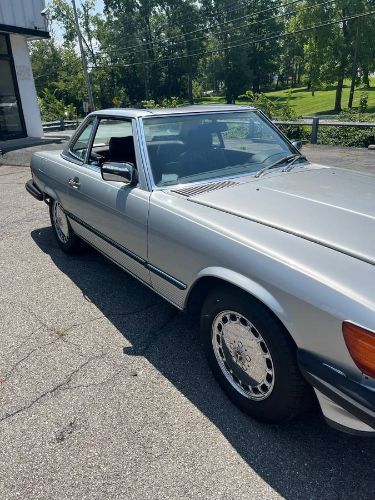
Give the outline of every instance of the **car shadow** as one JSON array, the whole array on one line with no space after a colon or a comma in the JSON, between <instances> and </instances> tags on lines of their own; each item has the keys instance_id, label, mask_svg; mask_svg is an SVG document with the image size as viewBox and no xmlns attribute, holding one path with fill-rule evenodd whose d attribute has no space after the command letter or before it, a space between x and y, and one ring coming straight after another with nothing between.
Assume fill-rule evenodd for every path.
<instances>
[{"instance_id":1,"label":"car shadow","mask_svg":"<svg viewBox=\"0 0 375 500\"><path fill-rule=\"evenodd\" d=\"M266 482L283 497L292 499L345 498L374 498L375 440L355 437L338 432L328 427L317 410L296 421L282 425L264 425L249 418L236 408L226 397L213 378L203 355L198 333L198 321L178 311L143 285L108 261L93 249L80 256L67 256L58 248L51 229L45 227L34 231L30 234L35 242L44 253L48 254L58 268L71 279L87 298L105 315L132 346L124 350L125 356L143 356L209 419L220 431L244 461ZM113 304L126 311L130 297L135 308L140 307L142 319L128 315L113 315ZM161 311L159 317L149 317L151 306Z\"/></svg>"}]
</instances>

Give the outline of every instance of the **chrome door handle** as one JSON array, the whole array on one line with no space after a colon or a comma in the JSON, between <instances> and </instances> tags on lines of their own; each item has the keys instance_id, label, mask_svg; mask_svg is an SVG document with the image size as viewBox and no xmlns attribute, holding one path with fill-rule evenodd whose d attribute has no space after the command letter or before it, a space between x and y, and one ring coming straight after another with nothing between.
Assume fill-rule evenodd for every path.
<instances>
[{"instance_id":1,"label":"chrome door handle","mask_svg":"<svg viewBox=\"0 0 375 500\"><path fill-rule=\"evenodd\" d=\"M74 177L74 178L69 179L68 183L70 187L75 188L73 189L78 189L80 186L79 178L78 177Z\"/></svg>"}]
</instances>

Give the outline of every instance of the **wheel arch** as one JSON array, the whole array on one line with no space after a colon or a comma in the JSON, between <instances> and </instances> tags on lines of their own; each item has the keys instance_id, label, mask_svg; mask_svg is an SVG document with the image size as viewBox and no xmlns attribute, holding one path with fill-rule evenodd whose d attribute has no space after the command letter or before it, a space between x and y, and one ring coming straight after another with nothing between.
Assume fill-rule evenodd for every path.
<instances>
[{"instance_id":1,"label":"wheel arch","mask_svg":"<svg viewBox=\"0 0 375 500\"><path fill-rule=\"evenodd\" d=\"M215 288L221 286L229 285L242 290L256 299L268 308L283 324L286 328L287 313L276 297L267 290L264 286L249 278L235 271L226 268L218 267L211 267L203 270L199 273L196 279L190 287L185 302L185 308L188 313L193 314L199 314L200 310L207 295Z\"/></svg>"}]
</instances>

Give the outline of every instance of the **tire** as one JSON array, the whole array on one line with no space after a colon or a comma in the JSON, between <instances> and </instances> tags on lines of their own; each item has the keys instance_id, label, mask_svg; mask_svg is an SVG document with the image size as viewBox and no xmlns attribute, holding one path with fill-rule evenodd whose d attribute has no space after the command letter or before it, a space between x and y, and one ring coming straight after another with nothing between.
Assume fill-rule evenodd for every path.
<instances>
[{"instance_id":1,"label":"tire","mask_svg":"<svg viewBox=\"0 0 375 500\"><path fill-rule=\"evenodd\" d=\"M303 379L297 366L295 345L284 327L274 315L260 302L244 292L233 287L224 287L213 290L207 297L203 305L201 316L201 333L207 359L215 377L230 399L243 411L257 420L268 423L280 423L291 419L303 411L311 400L311 389Z\"/></svg>"},{"instance_id":2,"label":"tire","mask_svg":"<svg viewBox=\"0 0 375 500\"><path fill-rule=\"evenodd\" d=\"M75 254L80 252L82 248L82 242L75 234L64 212L62 205L57 200L52 200L49 206L50 219L54 234L58 244L65 253L71 254Z\"/></svg>"}]
</instances>

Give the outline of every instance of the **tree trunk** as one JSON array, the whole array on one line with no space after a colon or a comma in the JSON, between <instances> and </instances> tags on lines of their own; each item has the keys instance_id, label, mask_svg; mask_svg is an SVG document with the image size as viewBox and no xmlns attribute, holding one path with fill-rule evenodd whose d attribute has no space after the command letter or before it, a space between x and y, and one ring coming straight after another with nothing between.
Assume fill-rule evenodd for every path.
<instances>
[{"instance_id":1,"label":"tree trunk","mask_svg":"<svg viewBox=\"0 0 375 500\"><path fill-rule=\"evenodd\" d=\"M357 19L356 34L355 43L353 57L352 71L351 78L351 82L349 98L348 103L348 108L352 109L354 94L355 86L358 70L358 45L359 25L358 21Z\"/></svg>"},{"instance_id":2,"label":"tree trunk","mask_svg":"<svg viewBox=\"0 0 375 500\"><path fill-rule=\"evenodd\" d=\"M296 60L297 59L294 59L293 66L292 82L292 86L293 88L296 87L297 83L297 76L298 68L298 64Z\"/></svg>"},{"instance_id":3,"label":"tree trunk","mask_svg":"<svg viewBox=\"0 0 375 500\"><path fill-rule=\"evenodd\" d=\"M343 36L345 44L345 47L342 47L341 52L341 57L338 75L338 79L336 91L334 111L337 112L341 112L342 110L341 102L342 98L342 93L345 74L345 71L347 59L347 54L349 51L349 36L346 21L342 23ZM342 16L345 17L346 13L346 9L342 9Z\"/></svg>"},{"instance_id":4,"label":"tree trunk","mask_svg":"<svg viewBox=\"0 0 375 500\"><path fill-rule=\"evenodd\" d=\"M149 95L148 78L148 66L149 65L145 64L144 69L144 78L145 96L146 100L149 100Z\"/></svg>"},{"instance_id":5,"label":"tree trunk","mask_svg":"<svg viewBox=\"0 0 375 500\"><path fill-rule=\"evenodd\" d=\"M363 70L363 82L366 87L366 88L370 88L370 85L369 72L367 67L364 67Z\"/></svg>"},{"instance_id":6,"label":"tree trunk","mask_svg":"<svg viewBox=\"0 0 375 500\"><path fill-rule=\"evenodd\" d=\"M191 57L189 57L188 70L188 99L190 104L194 104L193 93L193 85L192 68L192 64Z\"/></svg>"},{"instance_id":7,"label":"tree trunk","mask_svg":"<svg viewBox=\"0 0 375 500\"><path fill-rule=\"evenodd\" d=\"M355 88L355 84L358 70L357 65L356 65L352 72L351 81L350 92L348 102L348 108L350 108L351 109L353 105L354 94Z\"/></svg>"},{"instance_id":8,"label":"tree trunk","mask_svg":"<svg viewBox=\"0 0 375 500\"><path fill-rule=\"evenodd\" d=\"M338 79L338 81L336 91L335 102L334 111L337 112L341 112L342 110L341 104L342 94L343 85L344 79L344 75L340 67L340 73Z\"/></svg>"}]
</instances>

